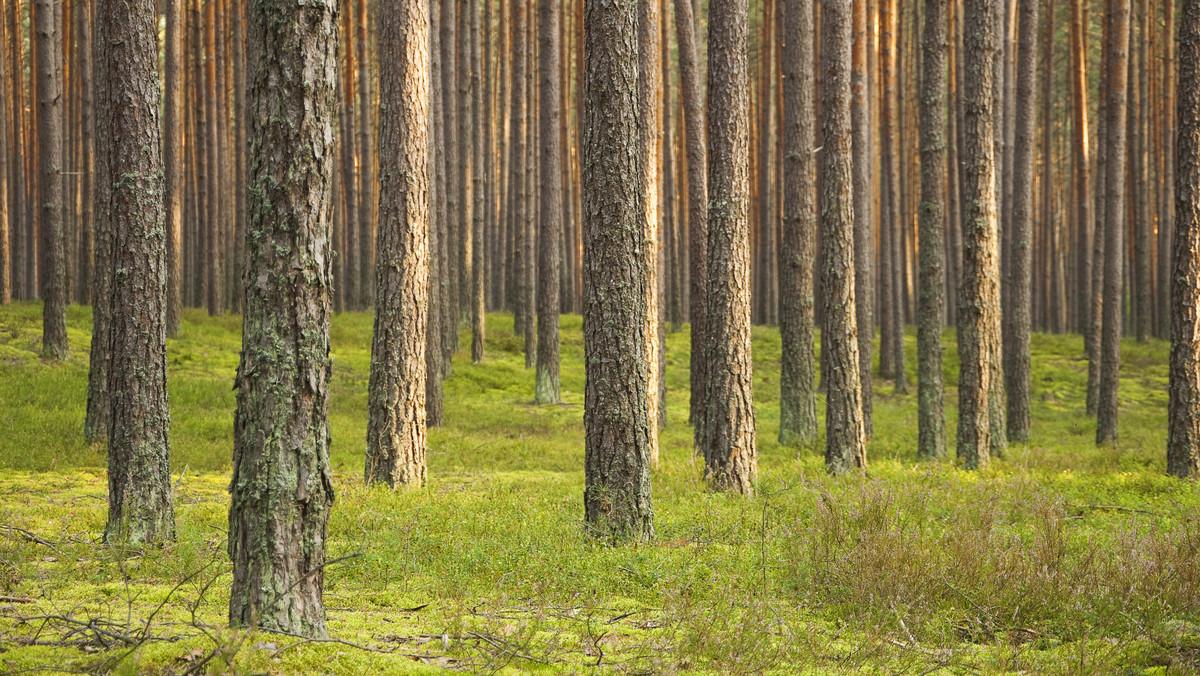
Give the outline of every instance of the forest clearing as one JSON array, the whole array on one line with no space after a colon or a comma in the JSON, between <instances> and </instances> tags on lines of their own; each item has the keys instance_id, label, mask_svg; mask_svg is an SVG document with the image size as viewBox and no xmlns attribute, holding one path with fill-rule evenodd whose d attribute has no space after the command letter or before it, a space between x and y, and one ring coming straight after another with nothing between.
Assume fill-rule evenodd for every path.
<instances>
[{"instance_id":1,"label":"forest clearing","mask_svg":"<svg viewBox=\"0 0 1200 676\"><path fill-rule=\"evenodd\" d=\"M532 406L532 382L508 315L488 314L489 363L474 365L460 352L446 384L446 426L429 431L429 484L422 490L396 492L362 484L371 316L349 312L334 319L330 417L336 497L329 523L326 597L330 638L355 645L228 629L225 623L231 568L225 549L233 393L240 319L186 311L182 337L169 341L177 540L156 548L103 544L106 457L77 434L84 405L89 316L81 307L67 313L73 352L66 363L50 367L39 360L39 306L21 302L0 310L0 426L5 432L0 483L0 662L8 672L39 668L148 673L431 673L445 669L481 673L896 673L1178 673L1196 670L1200 635L1194 612L1200 599L1200 493L1164 473L1165 342L1125 343L1121 442L1098 450L1083 404L1087 372L1079 337L1033 335L1034 436L980 473L917 459L914 395L877 394L867 473L827 477L819 442L798 452L777 445L779 332L754 328L755 390L761 432L759 493L750 499L709 491L686 424L687 370L670 367L661 459L652 472L656 541L611 548L588 536L582 519L582 336L579 316L563 316L563 406ZM687 328L666 334L668 364L687 363ZM951 333L946 335L948 381L957 369Z\"/></svg>"}]
</instances>

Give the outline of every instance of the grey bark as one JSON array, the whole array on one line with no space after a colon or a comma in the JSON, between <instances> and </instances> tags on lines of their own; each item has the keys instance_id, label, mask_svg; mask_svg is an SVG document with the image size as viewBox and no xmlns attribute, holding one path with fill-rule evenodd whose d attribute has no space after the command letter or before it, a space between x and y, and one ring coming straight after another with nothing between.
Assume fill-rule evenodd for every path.
<instances>
[{"instance_id":1,"label":"grey bark","mask_svg":"<svg viewBox=\"0 0 1200 676\"><path fill-rule=\"evenodd\" d=\"M37 107L38 193L40 205L40 218L38 222L41 238L39 269L43 304L43 330L42 357L51 360L67 359L69 352L65 313L67 297L63 226L63 187L61 177L63 130L62 38L56 21L53 0L37 0L36 23Z\"/></svg>"},{"instance_id":2,"label":"grey bark","mask_svg":"<svg viewBox=\"0 0 1200 676\"><path fill-rule=\"evenodd\" d=\"M537 312L538 328L535 400L537 404L555 404L561 401L559 374L559 338L560 272L561 260L560 239L563 227L563 197L561 135L557 132L562 124L560 86L560 31L561 9L559 0L539 0L540 118L540 221L538 231L538 273Z\"/></svg>"}]
</instances>

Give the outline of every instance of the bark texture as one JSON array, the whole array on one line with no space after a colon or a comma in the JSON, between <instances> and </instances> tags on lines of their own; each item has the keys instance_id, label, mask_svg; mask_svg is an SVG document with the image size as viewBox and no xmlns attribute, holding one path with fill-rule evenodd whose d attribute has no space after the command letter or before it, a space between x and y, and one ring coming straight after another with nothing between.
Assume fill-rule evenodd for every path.
<instances>
[{"instance_id":1,"label":"bark texture","mask_svg":"<svg viewBox=\"0 0 1200 676\"><path fill-rule=\"evenodd\" d=\"M1200 472L1200 0L1183 0L1179 21L1177 113L1178 131L1175 170L1175 230L1173 235L1174 267L1171 291L1171 342L1167 464L1168 473L1181 478L1195 478Z\"/></svg>"},{"instance_id":2,"label":"bark texture","mask_svg":"<svg viewBox=\"0 0 1200 676\"><path fill-rule=\"evenodd\" d=\"M106 84L98 121L97 151L106 157L108 182L100 184L99 198L106 201L112 231L113 255L111 260L112 306L121 310L113 314L110 339L111 361L108 388L110 399L108 449L109 505L105 542L143 543L175 538L168 430L170 419L167 388L166 341L166 252L163 165L160 149L158 62L155 7L153 0L104 0L96 5L97 48L99 76Z\"/></svg>"},{"instance_id":3,"label":"bark texture","mask_svg":"<svg viewBox=\"0 0 1200 676\"><path fill-rule=\"evenodd\" d=\"M946 25L946 0L924 0L925 24L922 49L922 68L920 106L920 142L921 198L919 214L918 366L918 455L923 458L943 458L946 452L941 332L945 310L945 268L943 235L945 200L944 184L946 145L946 83L945 60L947 48Z\"/></svg>"},{"instance_id":4,"label":"bark texture","mask_svg":"<svg viewBox=\"0 0 1200 676\"><path fill-rule=\"evenodd\" d=\"M637 11L635 2L586 2L585 11L584 136L582 174L584 230L584 345L586 373L585 406L585 520L591 532L602 539L648 541L654 536L650 475L650 429L648 416L646 342L646 297L643 289L646 261L643 256L645 219L639 122Z\"/></svg>"},{"instance_id":5,"label":"bark texture","mask_svg":"<svg viewBox=\"0 0 1200 676\"><path fill-rule=\"evenodd\" d=\"M163 106L163 156L165 180L165 202L167 245L167 293L166 300L167 334L178 337L181 329L183 257L183 159L184 123L183 36L185 28L182 8L183 0L166 0L166 38L164 68L165 74L165 86Z\"/></svg>"},{"instance_id":6,"label":"bark texture","mask_svg":"<svg viewBox=\"0 0 1200 676\"><path fill-rule=\"evenodd\" d=\"M324 577L326 526L334 495L328 457L329 431L327 415L331 369L328 332L331 313L330 223L336 105L337 6L329 3L298 4L282 0L256 0L248 8L248 73L252 73L248 100L249 144L248 258L242 352L236 380L237 404L228 547L234 570L229 619L234 626L259 626L312 637L326 634L322 595Z\"/></svg>"},{"instance_id":7,"label":"bark texture","mask_svg":"<svg viewBox=\"0 0 1200 676\"><path fill-rule=\"evenodd\" d=\"M867 0L852 0L852 26L853 32L851 85L852 89L851 114L853 153L853 176L855 239L855 277L856 307L864 429L868 439L873 433L873 413L872 340L874 333L874 229L872 168L874 164L870 117L870 99L868 95L868 57Z\"/></svg>"},{"instance_id":8,"label":"bark texture","mask_svg":"<svg viewBox=\"0 0 1200 676\"><path fill-rule=\"evenodd\" d=\"M866 466L866 440L861 408L862 394L859 374L854 255L855 244L852 172L853 160L851 118L851 82L852 0L823 0L821 16L821 127L819 173L821 178L822 286L824 296L822 350L825 354L826 414L826 467L832 473L838 474Z\"/></svg>"},{"instance_id":9,"label":"bark texture","mask_svg":"<svg viewBox=\"0 0 1200 676\"><path fill-rule=\"evenodd\" d=\"M426 0L399 0L385 4L379 18L381 38L389 47L381 60L380 94L382 111L379 146L380 168L380 193L375 312L369 392L369 409L365 477L367 483L385 483L393 488L402 486L423 487L426 480L426 364L429 264L428 230L429 226L429 21Z\"/></svg>"},{"instance_id":10,"label":"bark texture","mask_svg":"<svg viewBox=\"0 0 1200 676\"><path fill-rule=\"evenodd\" d=\"M812 0L785 0L782 4L783 142L783 173L784 207L778 267L780 295L779 322L782 345L780 380L780 444L796 448L812 442L817 436L816 393L814 354L813 273L816 233L814 126L813 35Z\"/></svg>"},{"instance_id":11,"label":"bark texture","mask_svg":"<svg viewBox=\"0 0 1200 676\"><path fill-rule=\"evenodd\" d=\"M647 306L646 355L648 366L648 387L651 463L657 465L659 453L658 429L664 421L660 420L660 398L662 394L661 362L663 346L660 325L660 271L661 193L660 178L662 173L663 87L660 59L661 53L661 17L658 0L638 0L639 79L642 151L644 158L643 187L644 193L645 226L643 254L646 258L646 274L643 280Z\"/></svg>"},{"instance_id":12,"label":"bark texture","mask_svg":"<svg viewBox=\"0 0 1200 676\"><path fill-rule=\"evenodd\" d=\"M69 354L65 320L67 293L63 229L63 185L61 174L63 139L63 94L62 75L63 41L56 21L55 4L52 0L38 0L34 19L36 23L37 109L37 132L38 182L35 190L41 218L36 222L41 236L39 271L43 304L43 359L62 360Z\"/></svg>"},{"instance_id":13,"label":"bark texture","mask_svg":"<svg viewBox=\"0 0 1200 676\"><path fill-rule=\"evenodd\" d=\"M539 0L540 117L541 133L540 144L540 216L539 225L537 314L538 326L535 401L539 404L555 404L561 401L559 370L559 323L561 250L560 244L563 228L563 197L561 135L557 132L562 124L561 104L560 36L561 4L560 0Z\"/></svg>"},{"instance_id":14,"label":"bark texture","mask_svg":"<svg viewBox=\"0 0 1200 676\"><path fill-rule=\"evenodd\" d=\"M706 327L706 401L700 448L705 458L706 476L716 490L733 490L752 495L757 473L756 429L753 396L750 326L749 140L748 66L747 62L748 0L711 0L709 17L708 74L709 217L708 221Z\"/></svg>"}]
</instances>

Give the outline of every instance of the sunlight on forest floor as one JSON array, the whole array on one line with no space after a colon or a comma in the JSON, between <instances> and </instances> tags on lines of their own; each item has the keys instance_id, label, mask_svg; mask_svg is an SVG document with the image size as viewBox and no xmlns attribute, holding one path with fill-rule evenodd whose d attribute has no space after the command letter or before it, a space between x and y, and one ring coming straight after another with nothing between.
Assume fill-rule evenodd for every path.
<instances>
[{"instance_id":1,"label":"sunlight on forest floor","mask_svg":"<svg viewBox=\"0 0 1200 676\"><path fill-rule=\"evenodd\" d=\"M889 383L876 379L875 426L866 476L827 478L820 445L797 452L778 445L778 330L754 328L760 467L759 496L749 500L706 491L687 422L687 330L667 335L668 423L653 484L657 539L652 545L612 548L596 543L582 532L583 386L581 319L563 316L563 406L533 406L533 370L526 370L509 315L489 315L486 363L470 364L468 332L446 385L446 428L430 430L429 488L404 494L362 486L371 318L364 314L339 315L333 323L332 450L337 497L329 524L329 560L325 589L332 643L224 628L232 569L224 552L240 317L186 312L183 338L169 341L173 473L177 478L177 542L133 552L99 544L106 513L105 453L83 443L89 308L69 308L71 361L57 366L39 362L41 305L21 302L0 313L0 663L6 671L43 668L141 673L430 673L438 670L649 673L1033 672L1042 673L1195 671L1200 663L1200 502L1195 485L1165 477L1167 344L1124 344L1119 445L1096 450L1093 421L1083 414L1086 370L1080 337L1033 336L1033 439L978 474L916 459L916 387L898 398ZM946 334L947 383L958 375L953 333ZM946 392L952 450L957 391ZM909 379L915 384L915 340L908 336Z\"/></svg>"}]
</instances>

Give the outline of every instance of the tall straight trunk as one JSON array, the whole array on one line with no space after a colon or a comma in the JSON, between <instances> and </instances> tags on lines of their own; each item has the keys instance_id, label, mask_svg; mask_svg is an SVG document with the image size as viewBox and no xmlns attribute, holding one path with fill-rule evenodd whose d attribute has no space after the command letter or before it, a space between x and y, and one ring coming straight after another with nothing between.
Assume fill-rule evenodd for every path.
<instances>
[{"instance_id":1,"label":"tall straight trunk","mask_svg":"<svg viewBox=\"0 0 1200 676\"><path fill-rule=\"evenodd\" d=\"M877 99L874 124L879 133L877 154L875 170L878 176L876 201L879 226L879 252L878 305L880 320L880 338L879 375L887 380L893 378L895 371L893 365L895 352L892 346L896 313L898 308L894 305L894 284L895 280L890 242L892 234L889 190L891 146L895 138L887 126L886 117L891 114L891 98L888 94L888 78L894 69L891 64L892 54L889 48L894 29L892 16L895 0L876 0L875 24L872 32L878 36L875 59L877 65L875 86L872 92Z\"/></svg>"},{"instance_id":2,"label":"tall straight trunk","mask_svg":"<svg viewBox=\"0 0 1200 676\"><path fill-rule=\"evenodd\" d=\"M855 242L854 249L856 305L856 321L858 332L859 366L864 430L868 438L873 435L872 339L874 331L874 233L872 207L872 157L873 149L871 132L868 61L867 0L852 0L852 26L853 32L851 86L852 90L851 115L853 154L853 187Z\"/></svg>"},{"instance_id":3,"label":"tall straight trunk","mask_svg":"<svg viewBox=\"0 0 1200 676\"><path fill-rule=\"evenodd\" d=\"M11 278L14 297L21 300L31 297L24 276L25 261L23 216L25 207L24 124L24 91L23 76L24 68L23 41L19 39L20 31L20 20L18 2L14 0L5 5L5 16L1 18L6 24L6 43L8 69L6 87L6 100L12 104L7 111L9 128L4 131L10 134L12 152L5 156L5 161L10 162L8 199L11 237Z\"/></svg>"},{"instance_id":4,"label":"tall straight trunk","mask_svg":"<svg viewBox=\"0 0 1200 676\"><path fill-rule=\"evenodd\" d=\"M356 117L356 74L353 18L355 13L348 9L340 14L341 34L344 40L340 75L341 93L339 100L340 146L342 182L345 207L346 248L343 269L343 283L347 309L353 310L362 309L361 281L362 281L359 239L361 235L361 224L359 220L359 201L364 197L359 188L359 172L356 160L357 154Z\"/></svg>"},{"instance_id":5,"label":"tall straight trunk","mask_svg":"<svg viewBox=\"0 0 1200 676\"><path fill-rule=\"evenodd\" d=\"M689 420L696 426L698 439L699 424L703 419L703 407L706 388L705 369L706 322L707 210L707 158L703 102L695 35L695 20L693 16L693 0L675 0L675 17L679 64L681 101L685 124L684 134L687 146L688 246L689 284L688 300L690 329L690 387Z\"/></svg>"},{"instance_id":6,"label":"tall straight trunk","mask_svg":"<svg viewBox=\"0 0 1200 676\"><path fill-rule=\"evenodd\" d=\"M332 142L336 111L337 31L336 5L322 3L302 5L282 0L256 0L248 7L247 72L252 74L248 97L249 181L248 262L241 360L238 368L228 552L234 564L229 617L234 626L254 626L308 636L326 635L322 598L327 522L334 498L329 459L328 401L331 370L329 328L331 315L329 229L334 151Z\"/></svg>"},{"instance_id":7,"label":"tall straight trunk","mask_svg":"<svg viewBox=\"0 0 1200 676\"><path fill-rule=\"evenodd\" d=\"M12 299L12 277L11 234L9 212L10 195L9 190L9 174L10 164L8 111L6 106L0 103L0 305L8 305ZM0 6L0 91L7 97L11 96L6 36L7 28L6 14L8 2L4 1Z\"/></svg>"},{"instance_id":8,"label":"tall straight trunk","mask_svg":"<svg viewBox=\"0 0 1200 676\"><path fill-rule=\"evenodd\" d=\"M446 218L442 232L446 235L441 242L444 252L441 269L446 282L443 287L442 335L443 341L443 372L446 377L450 374L451 356L459 346L458 330L460 314L460 294L456 252L462 205L459 201L458 172L459 153L463 151L459 137L457 69L457 48L460 37L457 33L457 0L441 0L440 38L442 91L443 99L442 114L445 148L445 184Z\"/></svg>"},{"instance_id":9,"label":"tall straight trunk","mask_svg":"<svg viewBox=\"0 0 1200 676\"><path fill-rule=\"evenodd\" d=\"M456 83L458 90L458 161L456 165L459 208L453 255L455 259L459 305L452 309L461 322L470 318L469 310L472 297L472 273L473 229L475 214L474 198L477 191L474 182L475 149L474 122L478 112L472 104L477 83L472 78L474 56L472 27L473 7L478 4L473 0L458 0L459 6L456 12L457 27L456 32L459 37Z\"/></svg>"},{"instance_id":10,"label":"tall straight trunk","mask_svg":"<svg viewBox=\"0 0 1200 676\"><path fill-rule=\"evenodd\" d=\"M560 0L538 0L539 32L540 94L539 98L541 134L540 143L540 221L538 229L538 329L535 401L540 404L552 404L561 402L559 370L560 240L563 226L562 168L561 137L557 131L562 124L560 106Z\"/></svg>"},{"instance_id":11,"label":"tall straight trunk","mask_svg":"<svg viewBox=\"0 0 1200 676\"><path fill-rule=\"evenodd\" d=\"M473 122L473 167L472 188L473 202L469 254L469 281L470 295L463 297L469 301L469 314L472 330L472 362L478 363L483 361L485 354L486 329L485 320L485 283L486 279L485 258L485 228L487 197L490 191L491 181L485 179L485 159L490 153L490 148L485 147L485 115L490 119L491 104L485 105L486 98L481 28L481 8L478 2L471 2L471 67Z\"/></svg>"},{"instance_id":12,"label":"tall straight trunk","mask_svg":"<svg viewBox=\"0 0 1200 676\"><path fill-rule=\"evenodd\" d=\"M1186 0L1182 3L1179 25L1177 112L1178 131L1175 166L1175 230L1173 238L1174 252L1171 298L1171 352L1169 374L1167 473L1183 478L1193 478L1200 474L1200 372L1196 367L1200 360L1200 242L1200 1Z\"/></svg>"},{"instance_id":13,"label":"tall straight trunk","mask_svg":"<svg viewBox=\"0 0 1200 676\"><path fill-rule=\"evenodd\" d=\"M528 103L525 98L525 74L527 59L526 0L512 0L512 24L513 38L511 104L511 125L509 178L511 198L511 207L509 211L508 226L512 243L512 266L510 280L514 318L514 333L519 336L524 331L524 315L534 309L523 306L526 296L523 289L525 278L525 266L531 263L524 258L525 214L529 206L525 200L525 176Z\"/></svg>"},{"instance_id":14,"label":"tall straight trunk","mask_svg":"<svg viewBox=\"0 0 1200 676\"><path fill-rule=\"evenodd\" d=\"M108 439L109 508L105 542L146 543L175 537L170 458L166 350L167 257L166 252L163 164L160 148L158 58L155 3L151 0L103 0L96 5L97 50L98 80L103 83L96 149L107 166L104 183L99 183L99 198L105 203L112 236L111 274L113 315L111 325L109 382L111 427Z\"/></svg>"},{"instance_id":15,"label":"tall straight trunk","mask_svg":"<svg viewBox=\"0 0 1200 676\"><path fill-rule=\"evenodd\" d=\"M377 186L374 155L375 131L371 112L374 104L371 91L370 30L367 0L357 0L354 9L346 2L345 12L354 11L357 15L356 28L358 114L359 186L360 192L358 221L360 229L359 245L361 306L367 308L374 302L374 270Z\"/></svg>"},{"instance_id":16,"label":"tall straight trunk","mask_svg":"<svg viewBox=\"0 0 1200 676\"><path fill-rule=\"evenodd\" d=\"M164 121L163 138L163 158L165 182L164 200L167 243L166 329L169 336L178 336L181 332L183 253L183 184L184 172L182 146L184 142L183 116L185 92L183 77L183 36L186 29L182 4L184 0L166 0L165 88L163 106Z\"/></svg>"},{"instance_id":17,"label":"tall straight trunk","mask_svg":"<svg viewBox=\"0 0 1200 676\"><path fill-rule=\"evenodd\" d=\"M1165 104L1160 113L1161 122L1159 132L1162 175L1160 182L1162 191L1162 207L1160 211L1158 238L1158 278L1160 283L1157 315L1158 323L1156 335L1164 339L1170 339L1172 318L1171 279L1173 242L1172 236L1176 227L1175 194L1176 190L1175 149L1177 142L1175 135L1175 114L1177 105L1175 51L1175 3L1163 3L1166 29L1163 34L1165 38L1161 40L1163 46L1161 90Z\"/></svg>"},{"instance_id":18,"label":"tall straight trunk","mask_svg":"<svg viewBox=\"0 0 1200 676\"><path fill-rule=\"evenodd\" d=\"M750 496L757 478L757 453L753 395L750 329L750 296L749 167L749 118L747 54L748 22L748 0L712 0L710 4L708 56L708 113L709 185L710 189L707 256L706 357L706 400L700 447L705 457L706 476L717 490L735 490Z\"/></svg>"},{"instance_id":19,"label":"tall straight trunk","mask_svg":"<svg viewBox=\"0 0 1200 676\"><path fill-rule=\"evenodd\" d=\"M657 465L659 453L658 428L666 421L660 419L661 376L662 340L660 329L660 264L661 198L662 152L661 145L663 84L659 59L661 55L661 17L657 0L638 0L639 98L642 106L641 119L642 141L641 150L645 160L642 178L646 197L643 206L645 210L645 254L647 258L646 275L643 281L647 310L645 336L648 368L649 436L651 463Z\"/></svg>"},{"instance_id":20,"label":"tall straight trunk","mask_svg":"<svg viewBox=\"0 0 1200 676\"><path fill-rule=\"evenodd\" d=\"M882 42L880 65L883 88L881 110L881 145L883 196L881 291L883 295L884 324L881 328L881 353L889 356L884 376L893 378L896 393L907 393L907 375L904 360L904 324L905 314L902 288L905 278L902 249L903 209L900 202L900 134L895 122L898 98L896 83L897 39L898 13L895 0L883 0L881 6Z\"/></svg>"},{"instance_id":21,"label":"tall straight trunk","mask_svg":"<svg viewBox=\"0 0 1200 676\"><path fill-rule=\"evenodd\" d=\"M1115 441L1117 434L1118 400L1118 380L1120 356L1123 254L1124 234L1122 226L1125 210L1126 117L1130 0L1112 0L1112 10L1107 17L1110 22L1108 40L1108 76L1107 141L1108 151L1105 215L1105 269L1099 388L1097 403L1097 444Z\"/></svg>"},{"instance_id":22,"label":"tall straight trunk","mask_svg":"<svg viewBox=\"0 0 1200 676\"><path fill-rule=\"evenodd\" d=\"M992 78L993 53L996 48L996 15L991 0L964 0L964 17L963 52L964 83L962 91L964 115L963 122L963 278L959 301L958 347L960 362L957 456L965 468L976 469L986 464L990 456L992 428L990 422L990 393L1001 375L995 371L991 355L1000 341L999 246L996 217Z\"/></svg>"},{"instance_id":23,"label":"tall straight trunk","mask_svg":"<svg viewBox=\"0 0 1200 676\"><path fill-rule=\"evenodd\" d=\"M526 15L528 19L525 38L527 43L525 70L525 77L522 83L527 107L527 121L523 187L526 206L522 227L522 257L525 262L521 285L522 303L528 310L522 315L524 346L525 368L534 368L536 361L536 229L538 214L538 131L537 122L538 100L536 85L537 72L536 7L534 0L526 0Z\"/></svg>"},{"instance_id":24,"label":"tall straight trunk","mask_svg":"<svg viewBox=\"0 0 1200 676\"><path fill-rule=\"evenodd\" d=\"M646 261L642 254L645 225L642 154L636 151L641 144L637 22L635 3L585 3L585 47L583 175L584 225L584 344L586 375L584 420L585 426L585 518L591 533L602 539L648 541L654 536L650 475L650 435L647 363L645 355L646 297L643 289Z\"/></svg>"},{"instance_id":25,"label":"tall straight trunk","mask_svg":"<svg viewBox=\"0 0 1200 676\"><path fill-rule=\"evenodd\" d=\"M818 145L820 187L823 202L821 211L822 255L821 259L824 296L822 351L826 354L824 380L827 387L826 404L826 467L832 474L866 466L865 433L861 409L862 391L860 386L855 287L855 239L852 173L851 76L852 0L824 0L821 4L821 134ZM792 14L790 5L786 17L790 24Z\"/></svg>"},{"instance_id":26,"label":"tall straight trunk","mask_svg":"<svg viewBox=\"0 0 1200 676\"><path fill-rule=\"evenodd\" d=\"M443 102L441 74L440 26L440 8L437 0L427 1L429 32L430 91L429 112L429 196L428 247L428 297L426 327L426 424L430 427L441 427L444 421L443 358L443 316L445 277L443 273L444 224L446 218L444 156L444 136L442 109Z\"/></svg>"},{"instance_id":27,"label":"tall straight trunk","mask_svg":"<svg viewBox=\"0 0 1200 676\"><path fill-rule=\"evenodd\" d=\"M1011 230L1005 238L1009 244L1007 272L1008 304L1003 315L1006 323L1004 336L1007 407L1006 411L1007 439L1015 443L1028 440L1030 419L1030 346L1032 289L1033 201L1033 181L1036 109L1037 51L1037 24L1038 0L1020 0L1015 148L1012 167L1005 167L1013 173L1013 193Z\"/></svg>"},{"instance_id":28,"label":"tall straight trunk","mask_svg":"<svg viewBox=\"0 0 1200 676\"><path fill-rule=\"evenodd\" d=\"M1047 329L1055 333L1063 333L1066 327L1066 305L1064 275L1064 252L1060 224L1055 208L1056 194L1054 176L1054 161L1053 80L1054 24L1055 13L1054 0L1047 0L1047 20L1043 22L1045 32L1042 43L1042 62L1043 174L1041 180L1042 196L1041 213L1047 246L1043 249L1047 260L1047 291L1049 298L1046 308L1049 318Z\"/></svg>"},{"instance_id":29,"label":"tall straight trunk","mask_svg":"<svg viewBox=\"0 0 1200 676\"><path fill-rule=\"evenodd\" d=\"M207 150L207 216L205 225L207 236L204 265L207 271L206 277L207 285L206 306L210 316L223 314L225 305L223 268L226 262L222 233L224 222L221 209L222 193L220 182L221 161L218 136L219 132L216 58L216 0L205 0L204 38L205 42L205 86L206 126L204 146Z\"/></svg>"},{"instance_id":30,"label":"tall straight trunk","mask_svg":"<svg viewBox=\"0 0 1200 676\"><path fill-rule=\"evenodd\" d=\"M1109 68L1110 52L1107 46L1110 39L1111 22L1106 19L1114 0L1105 0L1105 17L1103 30L1098 113L1096 181L1094 193L1095 216L1092 240L1092 275L1090 288L1091 304L1089 311L1090 326L1086 342L1088 357L1088 372L1086 410L1088 415L1096 415L1098 407L1102 340L1105 265L1107 181L1108 172L1107 167L1111 153L1108 147L1108 129L1107 114L1110 97Z\"/></svg>"},{"instance_id":31,"label":"tall straight trunk","mask_svg":"<svg viewBox=\"0 0 1200 676\"><path fill-rule=\"evenodd\" d=\"M773 71L774 40L776 31L775 0L764 0L759 59L758 151L757 204L759 208L758 226L760 234L761 268L758 277L761 281L762 298L757 304L760 308L762 322L770 327L776 325L778 303L775 292L778 288L777 266L780 253L776 252L775 237L777 226L774 217L774 204L772 184L773 150L776 134L772 133L774 89L776 75Z\"/></svg>"},{"instance_id":32,"label":"tall straight trunk","mask_svg":"<svg viewBox=\"0 0 1200 676\"><path fill-rule=\"evenodd\" d=\"M1071 120L1072 128L1072 174L1076 198L1075 203L1076 232L1075 243L1075 276L1077 287L1074 300L1076 304L1076 330L1086 337L1090 336L1090 330L1092 259L1090 255L1092 215L1087 92L1087 54L1083 21L1082 0L1069 0L1069 31Z\"/></svg>"},{"instance_id":33,"label":"tall straight trunk","mask_svg":"<svg viewBox=\"0 0 1200 676\"><path fill-rule=\"evenodd\" d=\"M1135 177L1133 196L1136 244L1135 248L1136 312L1134 320L1136 334L1138 342L1148 342L1153 332L1154 288L1151 259L1152 224L1151 219L1148 157L1150 137L1148 131L1150 103L1148 96L1149 71L1147 62L1148 42L1148 23L1151 19L1148 0L1139 0L1136 24L1140 27L1137 48L1137 100L1131 103L1131 111L1135 116L1136 140L1132 140L1134 150L1132 171Z\"/></svg>"},{"instance_id":34,"label":"tall straight trunk","mask_svg":"<svg viewBox=\"0 0 1200 676\"><path fill-rule=\"evenodd\" d=\"M233 152L230 160L233 165L232 197L233 201L233 237L232 284L233 310L240 312L243 308L241 281L244 274L245 258L245 241L247 218L246 167L246 100L245 3L233 2L229 5L232 16L232 85L233 91L231 115L232 125Z\"/></svg>"},{"instance_id":35,"label":"tall straight trunk","mask_svg":"<svg viewBox=\"0 0 1200 676\"><path fill-rule=\"evenodd\" d=\"M36 25L37 49L37 122L40 223L41 241L40 256L41 296L43 300L43 331L42 354L45 359L60 360L67 358L69 352L65 318L67 298L63 228L63 205L62 164L63 127L62 64L63 47L54 10L55 0L37 0Z\"/></svg>"},{"instance_id":36,"label":"tall straight trunk","mask_svg":"<svg viewBox=\"0 0 1200 676\"><path fill-rule=\"evenodd\" d=\"M783 0L780 39L783 45L783 94L784 218L778 265L780 294L779 324L782 344L780 380L780 444L799 448L817 438L816 391L814 356L813 271L816 237L814 125L813 104L813 13L811 0Z\"/></svg>"},{"instance_id":37,"label":"tall straight trunk","mask_svg":"<svg viewBox=\"0 0 1200 676\"><path fill-rule=\"evenodd\" d=\"M369 411L365 476L367 482L419 488L426 483L426 366L429 266L429 19L426 0L401 0L384 4L380 16L381 37L388 48L381 61L380 83L381 107L389 113L382 117L379 139L380 175L380 221L376 271L376 298L369 391Z\"/></svg>"},{"instance_id":38,"label":"tall straight trunk","mask_svg":"<svg viewBox=\"0 0 1200 676\"><path fill-rule=\"evenodd\" d=\"M946 152L946 85L945 58L947 50L946 23L946 0L925 0L925 22L922 51L920 130L921 202L919 213L918 376L918 454L924 458L943 458L946 453L941 331L945 312L943 242L945 191L944 181Z\"/></svg>"}]
</instances>

